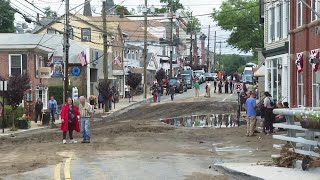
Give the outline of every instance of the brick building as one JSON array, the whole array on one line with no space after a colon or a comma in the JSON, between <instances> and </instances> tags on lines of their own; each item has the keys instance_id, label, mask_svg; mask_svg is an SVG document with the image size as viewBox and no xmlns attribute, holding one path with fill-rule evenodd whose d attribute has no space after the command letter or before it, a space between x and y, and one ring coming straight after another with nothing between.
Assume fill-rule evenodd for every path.
<instances>
[{"instance_id":1,"label":"brick building","mask_svg":"<svg viewBox=\"0 0 320 180\"><path fill-rule=\"evenodd\" d=\"M307 7L302 1L296 0L292 0L290 3L290 65L291 72L290 75L291 86L290 90L291 98L291 106L295 107L300 106L320 106L320 75L318 71L318 64L314 64L310 63L310 59L319 58L320 38L320 27L319 29L320 22L320 18ZM305 0L313 9L319 12L319 8L320 2L316 1Z\"/></svg>"}]
</instances>

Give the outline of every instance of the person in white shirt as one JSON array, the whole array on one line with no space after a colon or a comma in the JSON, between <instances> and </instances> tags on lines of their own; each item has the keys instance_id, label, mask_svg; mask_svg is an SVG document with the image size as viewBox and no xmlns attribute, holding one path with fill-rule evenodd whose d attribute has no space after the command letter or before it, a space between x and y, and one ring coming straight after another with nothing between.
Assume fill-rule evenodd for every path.
<instances>
[{"instance_id":1,"label":"person in white shirt","mask_svg":"<svg viewBox=\"0 0 320 180\"><path fill-rule=\"evenodd\" d=\"M274 113L273 115L274 104L274 100L272 98L270 93L269 92L265 92L264 95L265 95L264 102L264 106L265 112L263 132L266 133L266 130L270 130L269 131L267 134L273 133Z\"/></svg>"},{"instance_id":2,"label":"person in white shirt","mask_svg":"<svg viewBox=\"0 0 320 180\"><path fill-rule=\"evenodd\" d=\"M206 87L206 89L207 97L211 97L211 86L210 82L207 82Z\"/></svg>"}]
</instances>

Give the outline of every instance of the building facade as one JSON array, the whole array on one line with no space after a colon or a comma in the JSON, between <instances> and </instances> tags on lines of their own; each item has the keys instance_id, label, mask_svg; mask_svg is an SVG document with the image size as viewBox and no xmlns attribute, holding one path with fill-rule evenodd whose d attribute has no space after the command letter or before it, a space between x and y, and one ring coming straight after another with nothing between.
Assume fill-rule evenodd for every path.
<instances>
[{"instance_id":1,"label":"building facade","mask_svg":"<svg viewBox=\"0 0 320 180\"><path fill-rule=\"evenodd\" d=\"M292 0L290 4L290 30L290 62L291 60L290 69L292 70L291 75L291 97L292 105L296 107L306 106L311 107L311 106L316 107L320 106L320 75L318 69L318 63L311 63L311 61L319 58L320 36L320 27L319 29L320 22L320 18L303 2L305 2L315 11L319 12L319 8L320 2L316 1L306 1Z\"/></svg>"},{"instance_id":2,"label":"building facade","mask_svg":"<svg viewBox=\"0 0 320 180\"><path fill-rule=\"evenodd\" d=\"M289 90L290 80L290 69L289 46L289 1L277 1L265 0L264 3L264 42L265 47L264 54L265 57L264 66L259 66L265 68L264 86L264 90L269 92L275 100L285 102L290 102L290 94Z\"/></svg>"}]
</instances>

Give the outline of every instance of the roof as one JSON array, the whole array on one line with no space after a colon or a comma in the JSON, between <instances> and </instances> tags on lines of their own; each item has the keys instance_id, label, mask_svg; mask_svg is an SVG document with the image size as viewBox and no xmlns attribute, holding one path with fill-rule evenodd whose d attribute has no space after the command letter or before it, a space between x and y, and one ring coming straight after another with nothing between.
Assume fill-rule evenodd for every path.
<instances>
[{"instance_id":1,"label":"roof","mask_svg":"<svg viewBox=\"0 0 320 180\"><path fill-rule=\"evenodd\" d=\"M63 56L63 35L55 34L12 34L0 33L0 41L2 42L0 45L0 49L32 49L37 48L43 50L49 54L53 53L55 57L56 56ZM69 40L70 45L69 52L69 63L74 64L80 63L79 59L78 58L78 54L90 47L79 42L73 40Z\"/></svg>"},{"instance_id":2,"label":"roof","mask_svg":"<svg viewBox=\"0 0 320 180\"><path fill-rule=\"evenodd\" d=\"M120 16L108 16L107 18L107 22L118 22L121 30L123 33L127 33L128 35L129 41L142 41L144 38L144 25L143 21L134 21L129 19L125 17L123 18L118 17ZM94 16L90 17L86 17L89 18L91 23L96 24L98 24L97 23L102 25L102 17L98 16ZM149 41L159 41L159 39L155 36L148 32L147 35L148 42ZM154 22L152 22L152 24L157 24Z\"/></svg>"}]
</instances>

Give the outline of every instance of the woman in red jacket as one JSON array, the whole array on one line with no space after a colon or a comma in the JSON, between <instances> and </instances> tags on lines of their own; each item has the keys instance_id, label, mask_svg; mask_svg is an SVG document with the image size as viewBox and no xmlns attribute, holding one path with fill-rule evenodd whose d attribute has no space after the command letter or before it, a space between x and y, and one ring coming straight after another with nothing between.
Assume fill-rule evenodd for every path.
<instances>
[{"instance_id":1,"label":"woman in red jacket","mask_svg":"<svg viewBox=\"0 0 320 180\"><path fill-rule=\"evenodd\" d=\"M67 143L66 138L67 132L69 132L70 143L76 143L78 142L73 139L73 131L80 132L79 120L78 119L79 115L80 115L78 107L73 104L73 100L70 98L69 97L67 103L63 105L61 112L61 119L62 121L61 125L61 129L63 132L63 144L65 144Z\"/></svg>"}]
</instances>

